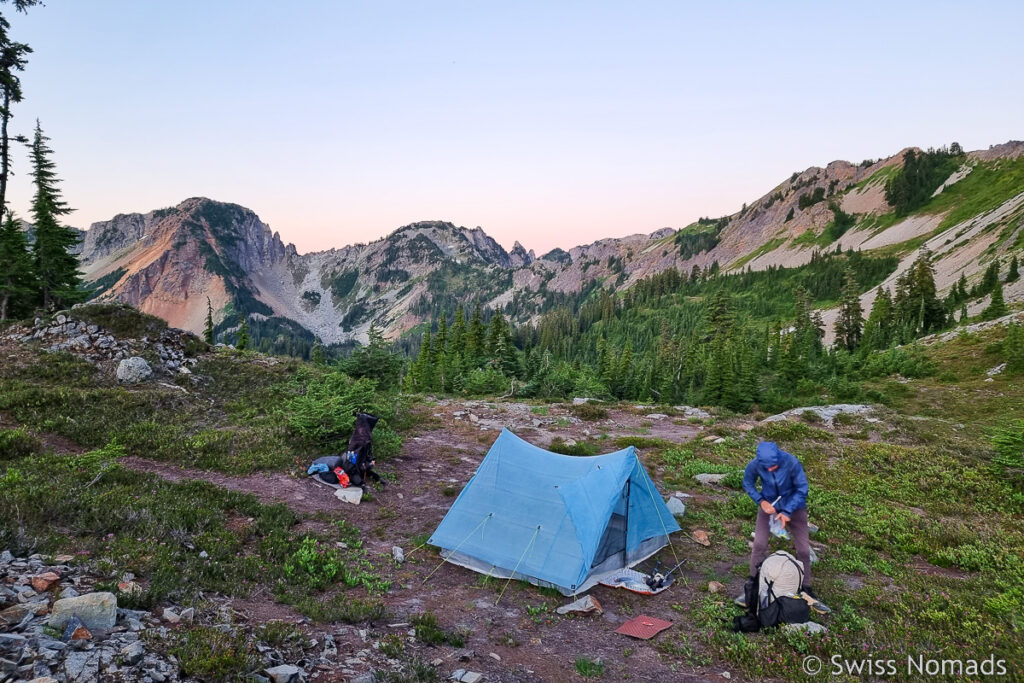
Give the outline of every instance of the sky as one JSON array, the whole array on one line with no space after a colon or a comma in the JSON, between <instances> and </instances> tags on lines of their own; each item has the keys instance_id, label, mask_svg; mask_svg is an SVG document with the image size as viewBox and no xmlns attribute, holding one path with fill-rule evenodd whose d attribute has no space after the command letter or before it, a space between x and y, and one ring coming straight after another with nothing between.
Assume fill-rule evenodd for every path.
<instances>
[{"instance_id":1,"label":"sky","mask_svg":"<svg viewBox=\"0 0 1024 683\"><path fill-rule=\"evenodd\" d=\"M81 228L119 213L151 211L197 195L247 206L303 253L373 240L416 220L444 220L469 227L479 226L509 249L516 240L539 253L611 237L686 225L700 217L733 213L798 170L832 161L886 157L908 146L930 147L959 141L968 151L1024 137L1024 2L570 2L267 0L49 0L22 16L5 1L0 10L12 23L11 36L35 48L22 78L25 100L14 107L13 132L29 134L37 117L51 141L73 225ZM12 209L26 216L31 194L25 153L19 152L9 193Z\"/></svg>"}]
</instances>

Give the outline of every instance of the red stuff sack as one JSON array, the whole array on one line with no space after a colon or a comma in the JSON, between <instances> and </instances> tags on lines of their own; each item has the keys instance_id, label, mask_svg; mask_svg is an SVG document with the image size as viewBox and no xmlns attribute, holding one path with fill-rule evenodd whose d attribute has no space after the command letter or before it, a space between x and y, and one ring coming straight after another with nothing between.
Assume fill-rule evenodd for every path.
<instances>
[{"instance_id":1,"label":"red stuff sack","mask_svg":"<svg viewBox=\"0 0 1024 683\"><path fill-rule=\"evenodd\" d=\"M347 474L341 467L334 468L334 472L338 479L340 486L344 488L349 486L350 482L349 476Z\"/></svg>"}]
</instances>

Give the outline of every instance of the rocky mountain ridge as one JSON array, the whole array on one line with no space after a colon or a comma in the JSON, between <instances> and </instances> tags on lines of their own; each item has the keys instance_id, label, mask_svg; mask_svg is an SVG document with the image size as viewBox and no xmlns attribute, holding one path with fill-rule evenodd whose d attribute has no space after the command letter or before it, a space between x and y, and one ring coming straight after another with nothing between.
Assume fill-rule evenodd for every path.
<instances>
[{"instance_id":1,"label":"rocky mountain ridge","mask_svg":"<svg viewBox=\"0 0 1024 683\"><path fill-rule=\"evenodd\" d=\"M574 296L598 287L624 290L641 279L673 267L685 273L717 263L724 270L801 265L816 251L830 249L895 249L909 263L921 243L940 253L936 266L941 288L951 285L962 273L972 279L997 255L1019 247L1020 219L1024 209L1024 142L1015 141L967 154L963 165L935 193L963 194L951 201L936 200L916 213L897 218L885 199L885 182L902 166L905 150L885 159L854 164L842 160L797 172L734 214L643 234L603 239L566 250L556 249L539 257L517 242L509 252L479 228L470 229L439 221L416 222L369 243L301 255L246 207L191 197L177 206L141 214L123 214L89 227L82 245L83 271L103 297L121 300L168 320L172 325L198 332L203 328L208 298L222 329L231 326L243 310L251 319L305 329L326 343L364 341L372 324L394 338L418 329L425 320L463 304L501 309L520 322L534 320L562 296ZM837 210L846 214L853 224L837 231ZM986 190L985 179L1000 185L998 194Z\"/></svg>"}]
</instances>

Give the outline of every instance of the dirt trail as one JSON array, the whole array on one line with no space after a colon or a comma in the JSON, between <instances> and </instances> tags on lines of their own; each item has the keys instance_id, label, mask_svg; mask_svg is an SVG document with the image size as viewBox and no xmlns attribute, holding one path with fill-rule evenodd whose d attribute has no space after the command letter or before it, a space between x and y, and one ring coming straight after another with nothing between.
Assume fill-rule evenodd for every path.
<instances>
[{"instance_id":1,"label":"dirt trail","mask_svg":"<svg viewBox=\"0 0 1024 683\"><path fill-rule=\"evenodd\" d=\"M707 551L679 536L673 540L677 555L695 560L684 568L678 584L656 599L600 586L590 592L606 609L602 616L557 618L552 611L569 599L519 583L512 583L496 606L504 581L483 581L480 575L452 565L437 567L442 561L430 546L412 552L416 541L433 531L474 472L502 426L510 426L524 439L546 448L553 438L595 441L603 451L615 450L618 437L658 438L680 443L700 435L703 428L678 417L646 417L655 410L613 408L606 420L581 422L565 407L553 406L543 415L536 415L524 404L441 401L429 406L423 430L406 436L401 455L377 467L393 481L385 488L372 491L372 499L354 507L337 502L331 489L318 486L302 475L286 472L234 475L194 470L136 457L122 459L123 465L173 481L200 479L232 490L250 493L267 503L284 503L303 516L344 518L362 529L365 546L377 571L392 580L392 589L383 599L397 622L406 622L409 615L431 609L447 629L464 628L471 634L465 648L427 647L418 654L428 660L442 658L442 678L458 667L485 673L487 681L551 681L576 679L575 660L579 657L602 658L607 676L642 681L721 681L719 666L682 665L663 662L657 646L666 636L639 642L612 632L624 621L642 613L674 622L671 638L693 630L686 613L700 604L706 594L696 588L706 582L698 556ZM258 599L238 606L251 614L272 614L278 610ZM391 546L402 546L410 559L397 568L391 560ZM378 635L397 630L384 627ZM667 563L672 553L663 550Z\"/></svg>"},{"instance_id":2,"label":"dirt trail","mask_svg":"<svg viewBox=\"0 0 1024 683\"><path fill-rule=\"evenodd\" d=\"M184 468L172 464L133 456L122 458L119 462L130 469L154 474L168 481L175 482L191 480L202 480L230 490L252 494L264 503L284 503L297 512L303 514L314 514L337 505L333 491L288 473L277 472L242 475L237 475Z\"/></svg>"}]
</instances>

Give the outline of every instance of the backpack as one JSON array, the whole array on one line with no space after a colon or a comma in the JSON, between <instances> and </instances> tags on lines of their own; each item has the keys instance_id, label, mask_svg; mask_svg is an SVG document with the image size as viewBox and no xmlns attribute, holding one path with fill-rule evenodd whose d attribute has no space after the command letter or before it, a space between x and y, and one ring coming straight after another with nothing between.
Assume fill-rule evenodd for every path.
<instances>
[{"instance_id":1,"label":"backpack","mask_svg":"<svg viewBox=\"0 0 1024 683\"><path fill-rule=\"evenodd\" d=\"M810 609L808 604L800 595L804 574L803 565L788 552L779 550L767 557L760 565L757 581L757 616L761 627L768 627L786 623L804 623L810 619Z\"/></svg>"},{"instance_id":2,"label":"backpack","mask_svg":"<svg viewBox=\"0 0 1024 683\"><path fill-rule=\"evenodd\" d=\"M758 573L753 576L748 577L744 584L744 599L746 606L746 611L742 615L734 617L733 624L733 630L736 632L751 633L759 631L761 626L757 615L758 595Z\"/></svg>"},{"instance_id":3,"label":"backpack","mask_svg":"<svg viewBox=\"0 0 1024 683\"><path fill-rule=\"evenodd\" d=\"M802 598L793 596L798 595L802 586L803 570L802 564L786 551L778 551L764 560L758 567L754 576L748 578L744 585L744 599L747 606L744 614L733 618L733 631L748 633L757 632L761 629L785 623L803 623L810 620L809 604Z\"/></svg>"}]
</instances>

